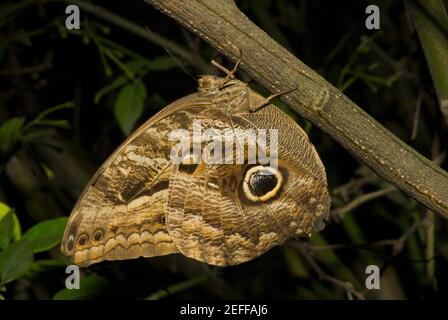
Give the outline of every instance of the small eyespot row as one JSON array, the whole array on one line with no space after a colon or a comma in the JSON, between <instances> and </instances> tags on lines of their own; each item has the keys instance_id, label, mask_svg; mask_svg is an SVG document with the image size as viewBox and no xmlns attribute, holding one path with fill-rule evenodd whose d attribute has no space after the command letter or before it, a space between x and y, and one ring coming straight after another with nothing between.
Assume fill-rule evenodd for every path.
<instances>
[{"instance_id":1,"label":"small eyespot row","mask_svg":"<svg viewBox=\"0 0 448 320\"><path fill-rule=\"evenodd\" d=\"M104 234L102 230L100 229L99 229L95 231L93 238L96 241L100 241L103 237Z\"/></svg>"},{"instance_id":2,"label":"small eyespot row","mask_svg":"<svg viewBox=\"0 0 448 320\"><path fill-rule=\"evenodd\" d=\"M88 240L88 235L86 234L81 234L78 238L78 243L81 247L82 246L86 244Z\"/></svg>"}]
</instances>

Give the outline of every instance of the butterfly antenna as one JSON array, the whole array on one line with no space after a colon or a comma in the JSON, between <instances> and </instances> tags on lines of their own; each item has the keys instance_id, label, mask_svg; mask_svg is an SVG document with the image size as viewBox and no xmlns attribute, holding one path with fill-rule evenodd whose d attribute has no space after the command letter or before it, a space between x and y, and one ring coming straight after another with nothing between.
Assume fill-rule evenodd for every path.
<instances>
[{"instance_id":1,"label":"butterfly antenna","mask_svg":"<svg viewBox=\"0 0 448 320\"><path fill-rule=\"evenodd\" d=\"M197 77L194 76L188 69L185 63L180 59L170 52L170 50L164 46L162 46L164 49L171 57L182 70L193 79L196 81L197 81ZM146 25L145 28L147 31L152 33L152 32Z\"/></svg>"},{"instance_id":2,"label":"butterfly antenna","mask_svg":"<svg viewBox=\"0 0 448 320\"><path fill-rule=\"evenodd\" d=\"M238 60L232 70L230 70L226 68L217 62L213 59L212 61L211 59L211 64L222 71L226 74L226 79L230 78L234 78L234 74L235 74L241 62L241 60Z\"/></svg>"},{"instance_id":3,"label":"butterfly antenna","mask_svg":"<svg viewBox=\"0 0 448 320\"><path fill-rule=\"evenodd\" d=\"M188 69L183 61L172 54L168 49L164 47L165 50L173 59L181 68L181 69L193 79L196 81L198 80Z\"/></svg>"}]
</instances>

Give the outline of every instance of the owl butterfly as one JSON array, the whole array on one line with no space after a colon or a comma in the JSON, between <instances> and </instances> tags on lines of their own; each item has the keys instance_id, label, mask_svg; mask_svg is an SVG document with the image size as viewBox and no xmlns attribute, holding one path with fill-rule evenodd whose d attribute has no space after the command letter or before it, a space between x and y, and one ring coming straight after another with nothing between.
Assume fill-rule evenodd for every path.
<instances>
[{"instance_id":1,"label":"owl butterfly","mask_svg":"<svg viewBox=\"0 0 448 320\"><path fill-rule=\"evenodd\" d=\"M219 66L228 75L223 78L207 75L199 79L198 92L177 100L152 117L130 136L108 159L99 169L88 184L71 213L61 244L61 252L72 257L73 263L84 267L105 260L120 260L180 253L188 257L213 265L223 266L234 265L253 259L289 238L321 230L328 215L330 203L324 166L304 131L291 119L261 96L233 76L236 67L231 71ZM277 159L274 166L248 161L248 153L244 151L243 161L228 163L207 163L186 158L179 162L172 161L172 150L178 142L168 138L175 129L183 129L191 136L194 121L200 121L204 128L223 130L231 141L248 144L246 140L240 141L235 133L246 130L277 129ZM256 147L269 153L269 146L262 141Z\"/></svg>"}]
</instances>

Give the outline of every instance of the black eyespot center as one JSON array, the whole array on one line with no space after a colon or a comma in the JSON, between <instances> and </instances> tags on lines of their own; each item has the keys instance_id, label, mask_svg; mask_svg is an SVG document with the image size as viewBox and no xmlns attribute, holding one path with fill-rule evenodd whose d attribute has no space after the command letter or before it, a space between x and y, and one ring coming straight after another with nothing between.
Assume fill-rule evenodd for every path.
<instances>
[{"instance_id":1,"label":"black eyespot center","mask_svg":"<svg viewBox=\"0 0 448 320\"><path fill-rule=\"evenodd\" d=\"M165 215L162 215L160 218L160 223L164 225L166 224L166 219Z\"/></svg>"},{"instance_id":2,"label":"black eyespot center","mask_svg":"<svg viewBox=\"0 0 448 320\"><path fill-rule=\"evenodd\" d=\"M276 175L271 172L267 170L260 170L253 173L249 178L249 183L250 189L254 195L260 197L265 195L269 192L275 189L278 183L278 179Z\"/></svg>"},{"instance_id":3,"label":"black eyespot center","mask_svg":"<svg viewBox=\"0 0 448 320\"><path fill-rule=\"evenodd\" d=\"M86 244L88 240L88 236L85 234L83 234L79 236L78 239L78 244L81 245L81 246Z\"/></svg>"},{"instance_id":4,"label":"black eyespot center","mask_svg":"<svg viewBox=\"0 0 448 320\"><path fill-rule=\"evenodd\" d=\"M179 165L179 169L177 169L181 172L189 174L193 174L196 169L198 166L198 164L197 163L187 164L182 163L180 164Z\"/></svg>"},{"instance_id":5,"label":"black eyespot center","mask_svg":"<svg viewBox=\"0 0 448 320\"><path fill-rule=\"evenodd\" d=\"M102 239L103 235L103 231L100 229L98 229L94 234L93 238L94 238L95 241L100 241Z\"/></svg>"}]
</instances>

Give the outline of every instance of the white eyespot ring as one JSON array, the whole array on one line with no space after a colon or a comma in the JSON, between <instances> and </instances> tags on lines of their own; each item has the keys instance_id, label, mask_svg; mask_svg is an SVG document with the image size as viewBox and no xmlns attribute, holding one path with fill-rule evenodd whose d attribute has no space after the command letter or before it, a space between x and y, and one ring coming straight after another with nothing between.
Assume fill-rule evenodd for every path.
<instances>
[{"instance_id":1,"label":"white eyespot ring","mask_svg":"<svg viewBox=\"0 0 448 320\"><path fill-rule=\"evenodd\" d=\"M261 202L266 201L272 198L277 194L281 187L283 182L283 178L280 171L271 167L267 166L258 165L251 168L246 172L243 183L243 190L246 197L250 200L256 202ZM276 183L274 187L262 195L260 193L259 195L255 194L253 189L250 184L251 184L251 178L256 174L262 172L264 174L273 175L276 179Z\"/></svg>"}]
</instances>

